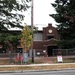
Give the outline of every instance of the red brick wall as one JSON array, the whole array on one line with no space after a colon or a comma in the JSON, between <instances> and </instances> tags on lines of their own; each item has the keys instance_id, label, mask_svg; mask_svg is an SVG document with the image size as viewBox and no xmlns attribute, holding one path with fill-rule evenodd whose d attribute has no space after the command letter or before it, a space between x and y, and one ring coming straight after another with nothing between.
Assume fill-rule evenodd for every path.
<instances>
[{"instance_id":1,"label":"red brick wall","mask_svg":"<svg viewBox=\"0 0 75 75\"><path fill-rule=\"evenodd\" d=\"M43 42L41 41L34 41L33 46L34 49L43 49Z\"/></svg>"}]
</instances>

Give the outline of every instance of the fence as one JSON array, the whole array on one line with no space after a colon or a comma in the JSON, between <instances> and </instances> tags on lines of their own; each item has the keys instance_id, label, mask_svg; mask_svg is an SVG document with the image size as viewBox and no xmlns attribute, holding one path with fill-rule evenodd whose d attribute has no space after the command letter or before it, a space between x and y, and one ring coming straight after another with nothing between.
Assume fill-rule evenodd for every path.
<instances>
[{"instance_id":1,"label":"fence","mask_svg":"<svg viewBox=\"0 0 75 75\"><path fill-rule=\"evenodd\" d=\"M61 55L64 56L74 56L75 54L75 49L53 49L53 56Z\"/></svg>"}]
</instances>

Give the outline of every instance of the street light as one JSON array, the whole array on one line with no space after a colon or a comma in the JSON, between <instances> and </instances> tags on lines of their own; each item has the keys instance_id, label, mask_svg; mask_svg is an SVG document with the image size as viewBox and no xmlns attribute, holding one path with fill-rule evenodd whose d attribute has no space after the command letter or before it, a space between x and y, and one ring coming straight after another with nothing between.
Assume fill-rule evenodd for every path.
<instances>
[{"instance_id":1,"label":"street light","mask_svg":"<svg viewBox=\"0 0 75 75\"><path fill-rule=\"evenodd\" d=\"M32 61L34 64L34 55L33 44L33 0L32 0L31 7L31 25L32 35L32 39L31 44L32 42L31 46L32 52Z\"/></svg>"}]
</instances>

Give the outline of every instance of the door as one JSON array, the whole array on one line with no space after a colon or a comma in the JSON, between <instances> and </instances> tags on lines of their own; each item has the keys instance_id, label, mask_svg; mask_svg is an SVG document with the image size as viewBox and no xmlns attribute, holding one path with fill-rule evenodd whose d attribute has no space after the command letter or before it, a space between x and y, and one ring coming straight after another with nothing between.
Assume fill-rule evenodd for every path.
<instances>
[{"instance_id":1,"label":"door","mask_svg":"<svg viewBox=\"0 0 75 75\"><path fill-rule=\"evenodd\" d=\"M58 49L58 47L56 46L48 46L47 49L47 53L49 57L52 56L53 56L53 49Z\"/></svg>"}]
</instances>

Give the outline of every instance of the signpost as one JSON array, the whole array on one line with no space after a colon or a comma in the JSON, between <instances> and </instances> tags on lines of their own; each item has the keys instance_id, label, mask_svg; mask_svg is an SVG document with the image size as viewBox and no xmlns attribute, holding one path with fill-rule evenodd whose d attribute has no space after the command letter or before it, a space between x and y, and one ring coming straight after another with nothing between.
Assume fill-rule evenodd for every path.
<instances>
[{"instance_id":1,"label":"signpost","mask_svg":"<svg viewBox=\"0 0 75 75\"><path fill-rule=\"evenodd\" d=\"M63 62L62 55L58 56L57 57L57 62Z\"/></svg>"}]
</instances>

